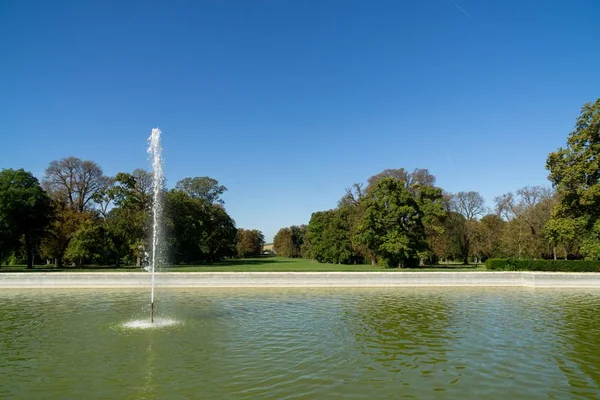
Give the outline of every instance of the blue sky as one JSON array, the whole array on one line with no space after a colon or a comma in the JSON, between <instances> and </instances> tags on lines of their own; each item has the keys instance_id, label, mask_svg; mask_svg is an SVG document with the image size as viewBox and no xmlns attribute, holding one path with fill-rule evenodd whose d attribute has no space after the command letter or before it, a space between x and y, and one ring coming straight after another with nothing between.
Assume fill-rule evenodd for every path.
<instances>
[{"instance_id":1,"label":"blue sky","mask_svg":"<svg viewBox=\"0 0 600 400\"><path fill-rule=\"evenodd\" d=\"M309 222L311 212L333 208L347 187L387 168L428 168L438 178L438 185L450 192L478 190L492 206L493 197L526 185L546 184L545 156L564 144L582 105L600 96L600 59L597 24L600 14L599 0L534 1L510 0L315 1L61 1L7 0L0 2L0 147L0 168L26 168L41 178L49 161L72 155L98 162L107 174L147 167L146 139L154 126L163 129L165 168L169 186L185 176L212 176L228 187L225 206L240 227L262 230L269 241L280 227Z\"/></svg>"}]
</instances>

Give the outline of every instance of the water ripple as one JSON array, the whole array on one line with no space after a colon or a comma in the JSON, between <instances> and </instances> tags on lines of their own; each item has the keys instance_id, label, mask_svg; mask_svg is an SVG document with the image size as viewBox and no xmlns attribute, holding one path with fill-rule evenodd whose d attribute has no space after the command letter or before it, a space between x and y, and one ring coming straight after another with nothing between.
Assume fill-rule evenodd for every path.
<instances>
[{"instance_id":1,"label":"water ripple","mask_svg":"<svg viewBox=\"0 0 600 400\"><path fill-rule=\"evenodd\" d=\"M133 329L149 326L146 291L0 291L0 398L172 399L200 397L204 399L411 398L503 399L509 397L532 399L561 398L596 399L600 389L600 291L591 290L388 288L382 289L242 289L162 290L157 293L157 321L152 326L166 329Z\"/></svg>"}]
</instances>

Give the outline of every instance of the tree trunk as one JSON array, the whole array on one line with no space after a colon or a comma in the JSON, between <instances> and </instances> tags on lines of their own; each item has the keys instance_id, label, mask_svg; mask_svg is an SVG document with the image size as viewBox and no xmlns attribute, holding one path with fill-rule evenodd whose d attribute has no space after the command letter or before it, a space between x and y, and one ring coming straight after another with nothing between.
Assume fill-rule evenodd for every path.
<instances>
[{"instance_id":1,"label":"tree trunk","mask_svg":"<svg viewBox=\"0 0 600 400\"><path fill-rule=\"evenodd\" d=\"M31 239L29 235L25 235L25 243L27 259L27 269L32 269L33 267L33 245Z\"/></svg>"},{"instance_id":2,"label":"tree trunk","mask_svg":"<svg viewBox=\"0 0 600 400\"><path fill-rule=\"evenodd\" d=\"M56 257L54 263L55 267L60 268L58 267L62 267L62 258L60 257Z\"/></svg>"},{"instance_id":3,"label":"tree trunk","mask_svg":"<svg viewBox=\"0 0 600 400\"><path fill-rule=\"evenodd\" d=\"M372 266L376 266L377 262L375 258L373 256L371 259L371 264Z\"/></svg>"},{"instance_id":4,"label":"tree trunk","mask_svg":"<svg viewBox=\"0 0 600 400\"><path fill-rule=\"evenodd\" d=\"M557 246L553 246L553 259L556 261L557 260L556 247Z\"/></svg>"}]
</instances>

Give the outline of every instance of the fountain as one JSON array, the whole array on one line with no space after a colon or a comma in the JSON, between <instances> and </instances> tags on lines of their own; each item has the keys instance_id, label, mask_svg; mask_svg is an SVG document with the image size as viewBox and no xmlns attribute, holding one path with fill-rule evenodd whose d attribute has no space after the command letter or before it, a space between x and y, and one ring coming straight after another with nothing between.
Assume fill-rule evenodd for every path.
<instances>
[{"instance_id":1,"label":"fountain","mask_svg":"<svg viewBox=\"0 0 600 400\"><path fill-rule=\"evenodd\" d=\"M154 324L154 302L155 280L155 275L158 257L160 256L160 251L159 244L162 215L162 203L161 198L164 185L163 163L162 156L162 148L160 144L161 134L161 130L154 127L148 140L148 152L152 167L153 177L153 195L152 216L153 220L152 229L152 241L150 257L151 289L150 314L150 322Z\"/></svg>"},{"instance_id":2,"label":"fountain","mask_svg":"<svg viewBox=\"0 0 600 400\"><path fill-rule=\"evenodd\" d=\"M144 269L151 273L150 298L150 322L146 319L138 319L125 322L121 326L125 328L136 329L148 329L168 327L174 326L182 324L182 321L170 318L155 318L155 277L156 271L163 261L162 256L162 243L163 239L162 224L162 220L163 204L162 199L165 181L163 170L163 163L161 141L161 130L157 128L153 128L148 139L148 147L147 151L152 168L153 182L152 186L153 190L152 213L152 230L150 251L146 253L147 264Z\"/></svg>"}]
</instances>

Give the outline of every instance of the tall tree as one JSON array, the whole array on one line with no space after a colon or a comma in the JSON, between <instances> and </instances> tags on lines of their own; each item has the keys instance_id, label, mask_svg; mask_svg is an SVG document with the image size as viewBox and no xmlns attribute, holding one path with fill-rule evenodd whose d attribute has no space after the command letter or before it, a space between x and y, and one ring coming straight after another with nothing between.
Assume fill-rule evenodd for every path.
<instances>
[{"instance_id":1,"label":"tall tree","mask_svg":"<svg viewBox=\"0 0 600 400\"><path fill-rule=\"evenodd\" d=\"M352 232L348 215L351 210L349 207L343 207L333 210L313 213L310 222L308 226L307 237L311 245L311 254L313 258L320 262L334 263L339 264L348 264L362 261L362 257L359 256L354 249L351 236Z\"/></svg>"},{"instance_id":2,"label":"tall tree","mask_svg":"<svg viewBox=\"0 0 600 400\"><path fill-rule=\"evenodd\" d=\"M208 214L208 218L206 226L207 230L202 241L202 249L207 261L211 262L218 261L224 258L236 256L236 241L237 229L234 221L226 211L224 207L219 204L212 204L207 207Z\"/></svg>"},{"instance_id":3,"label":"tall tree","mask_svg":"<svg viewBox=\"0 0 600 400\"><path fill-rule=\"evenodd\" d=\"M274 237L274 248L277 255L283 257L294 258L298 258L302 256L302 250L304 242L304 238L307 230L305 226L289 226L291 227L281 228Z\"/></svg>"},{"instance_id":4,"label":"tall tree","mask_svg":"<svg viewBox=\"0 0 600 400\"><path fill-rule=\"evenodd\" d=\"M546 167L550 172L549 179L562 197L558 212L564 216L580 216L587 215L594 221L600 218L600 98L593 103L586 103L581 110L581 115L577 118L575 130L569 134L566 148L560 148L548 156Z\"/></svg>"},{"instance_id":5,"label":"tall tree","mask_svg":"<svg viewBox=\"0 0 600 400\"><path fill-rule=\"evenodd\" d=\"M24 245L27 259L27 268L32 268L33 264L34 252L39 244L44 232L51 220L52 209L50 199L41 187L37 179L29 172L22 170L5 169L0 172L0 260L4 253L14 251Z\"/></svg>"},{"instance_id":6,"label":"tall tree","mask_svg":"<svg viewBox=\"0 0 600 400\"><path fill-rule=\"evenodd\" d=\"M527 186L517 190L515 195L511 192L496 198L496 213L507 221L505 232L505 248L510 255L518 257L547 257L552 251L544 230L545 225L551 217L553 208L557 201L557 197L552 189L542 186Z\"/></svg>"},{"instance_id":7,"label":"tall tree","mask_svg":"<svg viewBox=\"0 0 600 400\"><path fill-rule=\"evenodd\" d=\"M367 189L374 186L380 179L391 178L395 180L403 182L405 188L411 191L420 186L427 186L431 187L435 186L436 178L430 173L428 169L422 169L418 168L410 172L403 168L397 169L387 169L375 175L371 176L368 180L368 185Z\"/></svg>"},{"instance_id":8,"label":"tall tree","mask_svg":"<svg viewBox=\"0 0 600 400\"><path fill-rule=\"evenodd\" d=\"M566 260L569 255L576 252L575 248L581 243L580 239L585 233L585 218L560 218L556 217L548 220L544 228L544 233L547 239L553 247L553 258L557 260L557 247L560 247L562 251L562 255Z\"/></svg>"},{"instance_id":9,"label":"tall tree","mask_svg":"<svg viewBox=\"0 0 600 400\"><path fill-rule=\"evenodd\" d=\"M273 241L274 250L277 255L281 257L286 257L291 258L293 253L292 245L291 232L290 227L280 228L274 237L274 243Z\"/></svg>"},{"instance_id":10,"label":"tall tree","mask_svg":"<svg viewBox=\"0 0 600 400\"><path fill-rule=\"evenodd\" d=\"M208 262L217 261L226 257L236 256L236 240L237 230L234 222L222 206L208 203L201 199L191 197L181 190L170 190L165 197L166 234L170 255L174 263Z\"/></svg>"},{"instance_id":11,"label":"tall tree","mask_svg":"<svg viewBox=\"0 0 600 400\"><path fill-rule=\"evenodd\" d=\"M96 204L94 200L111 184L111 180L104 175L99 165L92 161L80 159L76 157L67 157L60 160L51 162L46 170L41 184L52 198L56 217L49 234L44 240L42 248L44 255L53 257L57 266L61 265L66 250L70 241L82 222L94 217L91 212Z\"/></svg>"},{"instance_id":12,"label":"tall tree","mask_svg":"<svg viewBox=\"0 0 600 400\"><path fill-rule=\"evenodd\" d=\"M83 212L92 204L92 200L95 195L109 184L108 178L104 176L102 170L99 165L92 161L86 160L82 160L76 157L67 157L60 160L51 162L46 170L42 183L45 189L50 193L53 198L65 202L69 207L78 212Z\"/></svg>"},{"instance_id":13,"label":"tall tree","mask_svg":"<svg viewBox=\"0 0 600 400\"><path fill-rule=\"evenodd\" d=\"M424 214L423 223L425 227L428 247L420 254L421 260L428 258L433 259L434 255L432 250L434 240L443 233L443 220L446 215L441 203L441 189L435 187L436 178L426 169L418 168L410 172L403 168L397 169L387 169L369 178L365 189L362 184L355 183L346 193L338 203L338 209L345 208L350 212L345 213L348 220L348 225L351 232L353 252L359 257L370 259L374 266L377 262L377 257L364 243L357 239L356 233L359 222L363 217L364 211L361 205L361 199L366 196L379 181L386 178L392 179L400 183L415 198Z\"/></svg>"},{"instance_id":14,"label":"tall tree","mask_svg":"<svg viewBox=\"0 0 600 400\"><path fill-rule=\"evenodd\" d=\"M504 256L504 251L502 247L502 239L506 222L501 219L497 214L487 214L474 224L475 232L472 245L473 245L474 253L484 260L488 258L500 257Z\"/></svg>"},{"instance_id":15,"label":"tall tree","mask_svg":"<svg viewBox=\"0 0 600 400\"><path fill-rule=\"evenodd\" d=\"M236 248L238 257L255 257L260 255L262 251L262 248L265 242L264 240L264 236L261 231L257 230L249 230L238 228L236 242Z\"/></svg>"},{"instance_id":16,"label":"tall tree","mask_svg":"<svg viewBox=\"0 0 600 400\"><path fill-rule=\"evenodd\" d=\"M106 264L114 250L113 245L109 238L107 229L104 223L95 218L89 218L79 226L69 243L65 252L65 258L69 260L74 264L78 266L82 266L86 263Z\"/></svg>"},{"instance_id":17,"label":"tall tree","mask_svg":"<svg viewBox=\"0 0 600 400\"><path fill-rule=\"evenodd\" d=\"M467 221L473 221L477 219L485 213L485 201L480 193L473 191L467 192L459 192L452 196L451 201L453 211L457 212L464 216Z\"/></svg>"},{"instance_id":18,"label":"tall tree","mask_svg":"<svg viewBox=\"0 0 600 400\"><path fill-rule=\"evenodd\" d=\"M575 130L568 135L566 148L560 148L548 156L546 167L550 171L549 178L561 198L554 211L554 216L557 220L552 227L554 231L572 232L571 227L583 225L581 236L582 246L582 254L587 258L600 259L600 131L600 97L594 103L586 103L583 107L575 125Z\"/></svg>"},{"instance_id":19,"label":"tall tree","mask_svg":"<svg viewBox=\"0 0 600 400\"><path fill-rule=\"evenodd\" d=\"M177 182L175 188L184 192L193 198L196 198L204 200L211 204L217 203L220 204L225 204L221 197L221 195L228 189L224 186L219 184L218 180L205 176L203 177L191 177L185 178Z\"/></svg>"},{"instance_id":20,"label":"tall tree","mask_svg":"<svg viewBox=\"0 0 600 400\"><path fill-rule=\"evenodd\" d=\"M485 213L485 200L478 192L470 191L468 192L460 192L450 196L450 205L451 211L463 217L454 218L454 232L457 236L462 259L464 264L468 264L469 258L471 254L473 237L475 233L475 223L479 217Z\"/></svg>"},{"instance_id":21,"label":"tall tree","mask_svg":"<svg viewBox=\"0 0 600 400\"><path fill-rule=\"evenodd\" d=\"M78 212L67 206L67 204L59 200L52 200L53 212L53 219L42 240L41 247L41 255L46 258L53 259L56 267L63 267L64 256L70 242L77 231L80 225L89 219L95 217L91 212Z\"/></svg>"},{"instance_id":22,"label":"tall tree","mask_svg":"<svg viewBox=\"0 0 600 400\"><path fill-rule=\"evenodd\" d=\"M133 257L137 266L141 265L143 256L148 246L148 240L150 232L151 219L150 210L153 200L152 173L141 169L137 169L130 173L118 173L115 178L115 184L105 193L115 205L104 218L108 221L109 233L114 243L117 254L117 265L119 264L121 256L125 255L127 259Z\"/></svg>"},{"instance_id":23,"label":"tall tree","mask_svg":"<svg viewBox=\"0 0 600 400\"><path fill-rule=\"evenodd\" d=\"M423 212L420 208L418 203L405 186L403 182L393 178L383 178L375 183L369 190L367 194L361 201L364 208L364 213L357 231L358 240L364 244L368 249L372 251L390 267L402 266L414 264L419 257L419 253L428 247L425 238L425 229L423 223Z\"/></svg>"}]
</instances>

